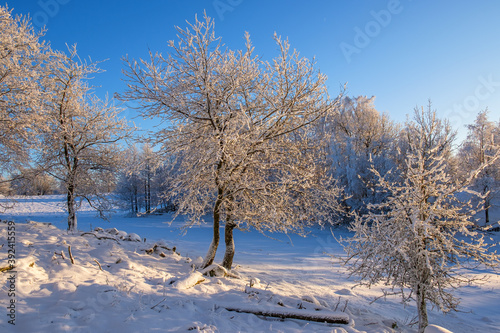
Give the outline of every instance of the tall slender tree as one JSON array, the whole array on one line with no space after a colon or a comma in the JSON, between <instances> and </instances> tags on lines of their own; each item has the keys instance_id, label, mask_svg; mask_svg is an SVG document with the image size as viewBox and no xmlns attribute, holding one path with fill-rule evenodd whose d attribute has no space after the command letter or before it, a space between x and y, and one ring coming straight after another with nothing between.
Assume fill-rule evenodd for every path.
<instances>
[{"instance_id":1,"label":"tall slender tree","mask_svg":"<svg viewBox=\"0 0 500 333\"><path fill-rule=\"evenodd\" d=\"M366 215L357 217L351 228L355 232L354 237L342 240L348 257L342 258L352 275L358 276L360 285L371 286L381 282L390 287L382 294L400 294L405 303L415 299L419 318L419 332L423 333L428 324L427 307L428 301L436 305L443 311L456 310L460 301L451 293L454 288L472 283L478 279L464 273L463 267L474 267L478 264L496 266L500 261L500 257L494 250L495 244L487 243L483 234L471 228L474 224L473 217L477 208L470 200L462 200L465 194L481 196L467 187L489 164L483 165L470 173L466 178L459 180L449 174L445 151L449 141L446 132L446 127L440 126L435 112L421 113L416 110L414 121L407 124L407 131L412 133L404 159L404 166L400 166L399 170L403 176L403 182L393 182L372 169L379 179L378 186L389 194L385 202L369 207L373 209Z\"/></svg>"},{"instance_id":2,"label":"tall slender tree","mask_svg":"<svg viewBox=\"0 0 500 333\"><path fill-rule=\"evenodd\" d=\"M65 185L68 216L68 230L77 230L76 212L78 208L78 199L84 199L99 212L102 218L109 207L109 202L103 192L110 190L110 181L114 181L114 175L115 169L119 163L119 149L117 143L131 134L131 129L125 120L117 118L120 110L110 103L102 101L90 93L90 88L87 83L88 75L99 71L95 64L87 64L78 58L75 47L69 49L69 55L58 53L56 58L50 63L50 74L47 78L47 96L43 115L44 123L39 128L42 142L37 150L37 163L45 170Z\"/></svg>"}]
</instances>

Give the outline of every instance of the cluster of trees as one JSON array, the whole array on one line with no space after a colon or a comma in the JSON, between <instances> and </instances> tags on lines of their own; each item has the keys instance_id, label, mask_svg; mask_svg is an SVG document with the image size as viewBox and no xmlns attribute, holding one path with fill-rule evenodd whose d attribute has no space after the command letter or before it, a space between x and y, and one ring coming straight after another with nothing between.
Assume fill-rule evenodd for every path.
<instances>
[{"instance_id":1,"label":"cluster of trees","mask_svg":"<svg viewBox=\"0 0 500 333\"><path fill-rule=\"evenodd\" d=\"M317 123L322 137L329 135L326 156L332 177L337 180L343 189L343 204L345 208L344 221L351 222L355 216L366 213L369 205L378 204L386 200L387 194L379 189L377 185L378 176L372 169L385 176L403 182L405 174L397 171L405 169L406 160L416 139L427 141L425 148L430 151L439 140L439 149L443 154L448 174L457 180L466 179L470 173L484 165L488 164L469 185L486 197L482 199L484 211L484 223L488 225L495 221L490 221L489 210L499 192L500 180L500 161L492 161L500 146L500 120L494 121L490 119L488 110L480 111L474 123L467 126L468 134L463 142L457 142L457 133L446 120L439 120L430 103L424 108L415 108L411 117L403 124L396 124L386 115L378 112L373 105L374 99L362 96L354 98L345 97L338 113L330 119ZM428 133L420 133L421 127L425 127Z\"/></svg>"},{"instance_id":2,"label":"cluster of trees","mask_svg":"<svg viewBox=\"0 0 500 333\"><path fill-rule=\"evenodd\" d=\"M390 286L390 293L400 294L404 301L416 300L419 317L419 331L423 332L428 324L427 301L446 311L457 308L458 302L451 291L460 285L472 283L474 279L462 274L461 268L480 264L496 266L500 258L476 227L475 214L482 208L485 212L485 223L490 224L488 212L492 197L498 192L499 146L500 123L489 121L487 111L480 112L464 143L456 147L456 134L447 121L439 120L431 105L415 109L413 116L402 125L395 124L373 107L373 98L329 97L325 89L323 76L313 69L315 65L289 51L288 43L274 36L281 54L270 62L264 62L255 56L247 34L247 50L235 52L224 48L213 32L213 21L206 17L204 21L197 21L186 30L178 29L179 42L170 42L171 52L167 57L153 53L150 60L126 61L128 90L118 97L124 100L138 102L140 110L145 117L157 117L168 125L155 134L161 152L169 157L174 187L167 195L177 204L177 214L187 214L194 224L211 208L213 219L213 239L202 266L207 267L213 262L219 243L219 223L225 221L225 253L222 266L231 270L235 247L232 235L233 229L250 226L262 231L300 231L307 222L331 221L334 214L340 214L343 220L350 221L354 236L343 241L347 255L344 259L352 274L360 277L360 283L370 286L382 282Z\"/></svg>"},{"instance_id":3,"label":"cluster of trees","mask_svg":"<svg viewBox=\"0 0 500 333\"><path fill-rule=\"evenodd\" d=\"M172 179L173 175L168 166L168 162L162 162L161 156L157 153L153 151L150 145L147 143L140 147L133 145L125 149L122 155L122 166L118 174L118 181L114 192L117 196L122 207L129 209L132 215L137 215L177 211L173 200L168 198L167 194L173 190L172 185Z\"/></svg>"},{"instance_id":4,"label":"cluster of trees","mask_svg":"<svg viewBox=\"0 0 500 333\"><path fill-rule=\"evenodd\" d=\"M245 50L228 49L215 34L213 20L206 16L185 29L178 28L178 41L170 41L170 54L152 53L147 61L125 59L127 90L117 96L121 101L134 103L142 117L158 119L162 126L140 145L123 145L133 132L112 102L100 100L92 92L88 77L99 72L97 64L81 61L74 47L65 52L51 50L23 17L13 17L7 8L0 7L0 166L2 170L1 191L28 194L47 194L57 186L66 196L69 230L77 229L76 212L79 200L86 200L103 215L110 207L109 195L112 191L133 214L172 210L189 217L189 223L199 223L208 212L212 215L213 235L202 269L212 265L220 242L220 225L224 225L225 252L222 267L231 270L235 249L232 231L251 227L263 232L302 232L308 224L349 222L355 235L344 242L352 274L360 276L361 282L370 285L383 281L400 290L404 300L417 299L421 332L427 325L426 300L446 310L456 308L457 300L446 289L471 281L455 270L464 265L463 257L489 266L499 261L474 228L473 215L482 208L485 224L491 224L489 210L499 191L500 177L498 155L500 140L500 123L489 120L487 110L479 113L474 123L468 126L468 136L459 146L456 142L456 133L446 121L438 119L430 104L425 108L417 108L404 124L397 124L374 108L374 98L344 96L343 91L331 98L326 88L326 76L317 70L315 64L291 49L287 40L273 36L279 51L275 58L265 61L255 53L247 33Z\"/></svg>"},{"instance_id":5,"label":"cluster of trees","mask_svg":"<svg viewBox=\"0 0 500 333\"><path fill-rule=\"evenodd\" d=\"M84 62L78 56L75 47L69 48L67 52L52 50L50 46L40 40L44 32L36 33L27 19L13 16L10 10L0 6L0 163L3 177L13 180L11 188L17 186L28 194L34 189L27 189L30 185L36 185L38 191L46 191L45 184L41 184L50 178L59 182L59 186L66 197L68 216L68 230L77 229L76 213L80 200L86 200L103 215L111 206L104 194L113 188L113 179L119 165L119 142L131 135L131 130L126 121L118 116L120 109L107 101L103 101L94 95L88 82L90 75L99 72L97 64Z\"/></svg>"}]
</instances>

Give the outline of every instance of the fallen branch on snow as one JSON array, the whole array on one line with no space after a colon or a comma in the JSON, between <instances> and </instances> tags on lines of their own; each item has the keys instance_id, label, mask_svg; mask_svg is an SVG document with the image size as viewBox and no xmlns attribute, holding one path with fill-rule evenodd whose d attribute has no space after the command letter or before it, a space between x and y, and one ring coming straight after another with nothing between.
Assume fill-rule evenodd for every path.
<instances>
[{"instance_id":1,"label":"fallen branch on snow","mask_svg":"<svg viewBox=\"0 0 500 333\"><path fill-rule=\"evenodd\" d=\"M81 234L81 236L87 235L91 235L95 236L98 240L107 239L116 241L119 245L120 244L118 240L114 238L105 236L98 236L94 233L88 232L84 232L86 233Z\"/></svg>"},{"instance_id":2,"label":"fallen branch on snow","mask_svg":"<svg viewBox=\"0 0 500 333\"><path fill-rule=\"evenodd\" d=\"M223 308L229 311L232 311L240 313L250 313L258 316L273 317L284 319L296 319L308 321L329 323L336 324L349 324L349 316L345 313L325 311L316 311L299 309L283 308L267 309L247 307L248 308L219 305L217 307Z\"/></svg>"},{"instance_id":3,"label":"fallen branch on snow","mask_svg":"<svg viewBox=\"0 0 500 333\"><path fill-rule=\"evenodd\" d=\"M177 252L176 251L176 247L171 248L164 246L156 244L153 244L155 245L151 248L144 251L148 254L158 253L157 252L159 251L156 249L161 248L170 251L179 255L181 255ZM160 256L164 257L166 257L166 255L162 252L161 251ZM163 256L161 254L163 253Z\"/></svg>"},{"instance_id":4,"label":"fallen branch on snow","mask_svg":"<svg viewBox=\"0 0 500 333\"><path fill-rule=\"evenodd\" d=\"M16 267L12 265L8 265L10 266L2 267L0 268L0 272L5 272L11 270L15 268Z\"/></svg>"},{"instance_id":5,"label":"fallen branch on snow","mask_svg":"<svg viewBox=\"0 0 500 333\"><path fill-rule=\"evenodd\" d=\"M159 302L152 307L150 308L153 309L160 304L166 300L166 297L164 298Z\"/></svg>"},{"instance_id":6,"label":"fallen branch on snow","mask_svg":"<svg viewBox=\"0 0 500 333\"><path fill-rule=\"evenodd\" d=\"M54 255L58 255L61 256L61 257L64 261L66 259L62 250L60 253L56 252L54 252Z\"/></svg>"}]
</instances>

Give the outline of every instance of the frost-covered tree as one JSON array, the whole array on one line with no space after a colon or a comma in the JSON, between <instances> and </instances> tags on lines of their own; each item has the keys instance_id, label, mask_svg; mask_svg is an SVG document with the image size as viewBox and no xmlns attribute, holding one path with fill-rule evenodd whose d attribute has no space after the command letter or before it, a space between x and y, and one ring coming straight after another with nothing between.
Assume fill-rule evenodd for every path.
<instances>
[{"instance_id":1,"label":"frost-covered tree","mask_svg":"<svg viewBox=\"0 0 500 333\"><path fill-rule=\"evenodd\" d=\"M323 170L316 164L316 146L308 135L308 127L325 114L336 111L338 100L331 100L326 92L325 76L316 70L313 63L290 50L289 43L275 36L280 55L268 63L255 56L247 33L245 50L231 51L215 36L213 20L205 16L203 21L197 20L186 29L177 28L178 42L170 41L170 53L166 56L152 53L149 61L127 61L126 79L129 89L119 97L124 100L138 102L143 116L159 119L165 127L154 134L165 156L174 156L173 166L177 171L170 197L175 199L178 214L189 214L191 223L198 222L210 206L213 217L213 238L203 264L204 268L213 262L220 241L219 224L224 221L226 250L222 265L230 270L234 254L233 229L243 226L251 226L261 231L279 231L300 230L307 221L313 218L319 219L336 208L337 189L321 187ZM328 200L322 200L328 194Z\"/></svg>"},{"instance_id":2,"label":"frost-covered tree","mask_svg":"<svg viewBox=\"0 0 500 333\"><path fill-rule=\"evenodd\" d=\"M354 98L344 97L339 112L332 117L322 120L318 125L321 138L329 137L326 155L333 178L337 180L339 185L344 188L346 198L344 202L348 213L359 213L365 210L367 204L381 201L380 193L374 189L375 181L374 174L368 169L372 166L382 174L394 167L393 156L395 152L395 143L398 132L398 128L389 118L386 114L382 114L375 109L374 102L375 97L368 98L364 96L359 96Z\"/></svg>"},{"instance_id":3,"label":"frost-covered tree","mask_svg":"<svg viewBox=\"0 0 500 333\"><path fill-rule=\"evenodd\" d=\"M33 125L41 121L40 115L37 111L39 108L43 93L43 89L41 85L42 79L45 74L44 64L50 57L50 49L40 39L43 33L35 33L28 19L20 16L14 17L7 7L0 6L0 166L3 172L8 171L11 166L25 165L28 160L28 145L36 138L31 134Z\"/></svg>"},{"instance_id":4,"label":"frost-covered tree","mask_svg":"<svg viewBox=\"0 0 500 333\"><path fill-rule=\"evenodd\" d=\"M149 214L155 210L160 200L160 194L163 180L158 177L157 172L161 165L159 156L153 151L147 142L139 149L134 145L127 149L122 156L122 168L120 171L118 186L116 191L121 198L130 208L132 214L139 214L142 208L144 208L144 213Z\"/></svg>"},{"instance_id":5,"label":"frost-covered tree","mask_svg":"<svg viewBox=\"0 0 500 333\"><path fill-rule=\"evenodd\" d=\"M355 233L353 237L342 239L347 256L343 259L349 270L351 275L358 276L360 285L370 286L381 283L389 287L383 294L400 294L404 302L416 301L419 320L419 332L423 332L428 323L427 312L427 301L433 303L443 311L455 310L460 302L453 294L453 289L472 283L477 279L464 273L463 267L473 267L479 264L494 266L500 262L500 258L492 248L495 244L488 244L481 233L473 228L474 222L472 216L478 208L469 200L462 200L473 195L481 195L467 187L486 165L470 173L466 179L458 180L450 175L447 169L446 157L442 149L448 137L434 131L437 120L434 113L423 113L423 118L417 113L414 123L407 124L413 129L404 163L399 170L404 176L402 182L388 181L386 176L381 175L373 169L379 180L378 186L389 194L385 202L370 207L371 211L367 215L357 217L351 228ZM429 145L429 139L433 135L435 144Z\"/></svg>"},{"instance_id":6,"label":"frost-covered tree","mask_svg":"<svg viewBox=\"0 0 500 333\"><path fill-rule=\"evenodd\" d=\"M462 173L466 174L471 171L486 163L495 155L500 148L500 123L496 123L488 119L488 111L487 109L478 113L475 123L467 126L468 130L468 135L460 149L459 156ZM474 184L475 189L484 195L484 213L486 226L490 223L489 211L491 204L492 198L498 195L500 183L500 164L497 160L497 162L485 168L475 181Z\"/></svg>"},{"instance_id":7,"label":"frost-covered tree","mask_svg":"<svg viewBox=\"0 0 500 333\"><path fill-rule=\"evenodd\" d=\"M143 150L141 156L141 164L142 174L144 182L144 195L145 213L149 214L156 209L156 205L158 202L158 194L155 189L158 184L154 184L155 180L156 172L160 165L160 160L158 155L152 149L149 143L146 142L143 146Z\"/></svg>"},{"instance_id":8,"label":"frost-covered tree","mask_svg":"<svg viewBox=\"0 0 500 333\"><path fill-rule=\"evenodd\" d=\"M68 230L76 230L77 226L76 213L78 206L78 199L84 199L99 212L102 218L110 206L105 193L113 189L115 178L115 172L119 162L119 156L120 150L117 142L129 136L131 131L126 121L118 117L120 109L107 102L103 102L90 92L90 88L87 83L88 76L99 71L95 64L87 64L80 61L74 47L69 50L70 54L58 53L56 58L50 63L50 75L47 79L47 96L44 107L44 121L39 127L41 142L36 152L38 165L64 184L68 214Z\"/></svg>"},{"instance_id":9,"label":"frost-covered tree","mask_svg":"<svg viewBox=\"0 0 500 333\"><path fill-rule=\"evenodd\" d=\"M11 186L13 193L20 195L42 195L53 194L57 189L57 184L55 179L46 173L42 170L38 168L19 168L19 174L14 175Z\"/></svg>"},{"instance_id":10,"label":"frost-covered tree","mask_svg":"<svg viewBox=\"0 0 500 333\"><path fill-rule=\"evenodd\" d=\"M403 129L400 133L398 142L399 156L396 160L402 170L406 167L406 155L415 153L415 149L419 149L425 161L427 161L427 155L432 153L443 157L447 162L452 158L453 144L456 138L456 132L451 126L448 120L443 120L438 118L435 110L432 110L432 104L429 100L427 107L415 107L413 115L413 119L408 119Z\"/></svg>"},{"instance_id":11,"label":"frost-covered tree","mask_svg":"<svg viewBox=\"0 0 500 333\"><path fill-rule=\"evenodd\" d=\"M140 161L139 151L134 144L127 149L123 151L122 160L120 173L116 191L121 200L127 203L132 214L138 214L140 210L140 203L139 199L141 188L140 174L138 168Z\"/></svg>"},{"instance_id":12,"label":"frost-covered tree","mask_svg":"<svg viewBox=\"0 0 500 333\"><path fill-rule=\"evenodd\" d=\"M6 196L11 195L13 191L12 190L10 184L11 183L6 180L5 180L3 176L0 176L0 195L2 195ZM2 206L0 206L0 211L2 211L7 207Z\"/></svg>"}]
</instances>

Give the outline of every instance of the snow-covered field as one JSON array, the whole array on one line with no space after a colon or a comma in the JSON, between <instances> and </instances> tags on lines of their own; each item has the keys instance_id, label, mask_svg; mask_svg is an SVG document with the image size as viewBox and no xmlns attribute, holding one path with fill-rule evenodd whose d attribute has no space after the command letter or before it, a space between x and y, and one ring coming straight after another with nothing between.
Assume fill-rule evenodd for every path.
<instances>
[{"instance_id":1,"label":"snow-covered field","mask_svg":"<svg viewBox=\"0 0 500 333\"><path fill-rule=\"evenodd\" d=\"M80 233L67 234L62 196L18 197L16 206L1 215L2 220L15 220L10 226L15 238L8 242L8 224L0 222L0 268L6 266L9 246L15 249L16 270L1 273L2 281L0 293L0 332L290 332L415 332L417 327L408 325L417 314L414 305L404 307L398 298L389 298L370 303L380 293L380 289L352 288L355 281L346 277L345 270L327 254L342 255L342 249L329 230L313 229L307 238L272 234L273 240L256 232L235 232L236 251L234 271L242 278L205 277L205 281L187 289L189 282L198 277L192 268L205 254L211 239L210 225L204 225L183 230L181 220L170 223L171 217L167 215L139 218L130 218L119 212L108 222L97 219L91 209L84 206L78 216ZM500 332L500 276L491 270L477 270L469 273L486 275L488 279L483 285L464 287L456 292L462 301L459 313L442 314L435 309L429 309L429 322L456 332ZM349 317L349 324L328 324L292 319L283 320L230 311L225 308L252 309L321 314L327 317ZM118 236L104 231L82 235L98 227L123 231ZM138 234L143 241L110 240L131 234ZM333 229L335 236L348 236L348 232L342 229ZM68 245L76 263L71 264ZM156 252L146 253L156 244ZM15 326L8 323L15 316ZM491 237L500 238L497 232Z\"/></svg>"}]
</instances>

